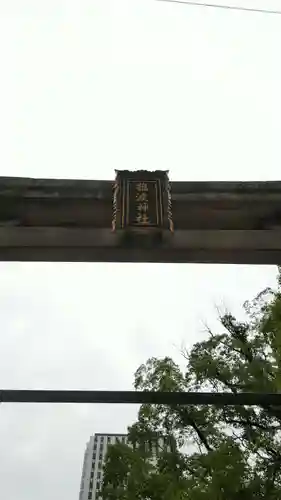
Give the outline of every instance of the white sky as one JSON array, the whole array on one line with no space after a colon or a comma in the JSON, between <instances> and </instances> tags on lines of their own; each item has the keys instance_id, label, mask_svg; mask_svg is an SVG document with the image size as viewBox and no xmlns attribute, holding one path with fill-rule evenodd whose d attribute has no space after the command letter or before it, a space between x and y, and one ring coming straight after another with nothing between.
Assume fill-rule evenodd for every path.
<instances>
[{"instance_id":1,"label":"white sky","mask_svg":"<svg viewBox=\"0 0 281 500\"><path fill-rule=\"evenodd\" d=\"M169 169L171 180L280 180L280 159L281 17L167 4L148 0L0 0L0 175L15 176L114 179L114 169ZM238 313L242 303L266 286L274 284L276 272L274 267L169 265L29 264L1 263L0 268L1 357L0 386L6 388L45 388L130 389L135 369L150 356L171 355L180 361L179 348L203 337L203 320L215 326L215 305L225 304ZM77 500L84 448L90 434L96 432L123 432L134 416L137 408L104 406L7 406L0 407L0 496L8 500ZM245 0L243 5L278 8L279 1Z\"/></svg>"}]
</instances>

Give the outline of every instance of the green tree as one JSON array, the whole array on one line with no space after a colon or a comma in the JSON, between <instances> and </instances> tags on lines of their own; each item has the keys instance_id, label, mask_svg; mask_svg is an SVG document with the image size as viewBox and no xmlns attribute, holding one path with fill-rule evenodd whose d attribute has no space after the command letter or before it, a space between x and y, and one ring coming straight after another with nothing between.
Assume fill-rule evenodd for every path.
<instances>
[{"instance_id":1,"label":"green tree","mask_svg":"<svg viewBox=\"0 0 281 500\"><path fill-rule=\"evenodd\" d=\"M281 406L264 405L256 407L248 406L189 406L147 405L140 406L137 422L128 429L131 446L122 445L112 446L109 450L105 469L103 495L103 500L210 500L256 500L261 499L276 500L281 498ZM135 390L166 391L228 391L232 393L247 392L279 392L281 388L281 275L279 271L278 290L265 289L252 302L244 304L248 321L239 321L228 313L220 317L222 331L215 334L209 330L207 339L194 345L190 351L183 352L187 365L184 371L169 357L162 359L151 358L136 371L135 378ZM153 460L153 448L148 444L157 442L159 435L172 444L169 450L165 447L157 453L157 459Z\"/></svg>"}]
</instances>

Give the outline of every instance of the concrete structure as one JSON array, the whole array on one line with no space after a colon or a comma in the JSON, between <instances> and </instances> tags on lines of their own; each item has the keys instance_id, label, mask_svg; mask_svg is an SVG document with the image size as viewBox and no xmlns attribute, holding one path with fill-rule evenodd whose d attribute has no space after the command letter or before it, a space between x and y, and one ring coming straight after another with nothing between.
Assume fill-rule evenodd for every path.
<instances>
[{"instance_id":1,"label":"concrete structure","mask_svg":"<svg viewBox=\"0 0 281 500\"><path fill-rule=\"evenodd\" d=\"M160 240L151 242L141 235L126 242L120 232L113 233L111 229L112 217L112 181L55 180L12 178L0 178L0 260L37 261L86 261L141 262L187 262L277 264L281 264L281 182L172 182L172 209L175 233L164 231Z\"/></svg>"},{"instance_id":2,"label":"concrete structure","mask_svg":"<svg viewBox=\"0 0 281 500\"><path fill-rule=\"evenodd\" d=\"M97 500L99 497L99 492L101 488L103 476L103 469L106 455L109 444L115 444L119 441L120 442L127 443L127 434L96 434L91 436L86 448L83 465L81 482L79 500Z\"/></svg>"},{"instance_id":3,"label":"concrete structure","mask_svg":"<svg viewBox=\"0 0 281 500\"><path fill-rule=\"evenodd\" d=\"M103 478L103 472L108 446L112 444L116 444L117 442L128 443L128 436L125 434L96 434L92 436L87 444L84 459L80 489L79 500L99 500L99 491L101 490ZM151 463L155 463L158 452L161 450L171 451L171 444L167 444L161 436L155 444L147 443L148 448L152 453L152 458Z\"/></svg>"}]
</instances>

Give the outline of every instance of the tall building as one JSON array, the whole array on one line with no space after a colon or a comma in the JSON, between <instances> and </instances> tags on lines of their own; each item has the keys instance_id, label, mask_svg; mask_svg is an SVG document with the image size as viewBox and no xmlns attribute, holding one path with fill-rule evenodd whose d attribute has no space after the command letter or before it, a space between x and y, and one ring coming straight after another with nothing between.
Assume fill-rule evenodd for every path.
<instances>
[{"instance_id":1,"label":"tall building","mask_svg":"<svg viewBox=\"0 0 281 500\"><path fill-rule=\"evenodd\" d=\"M101 489L103 476L103 471L108 445L115 444L119 441L120 442L127 443L127 434L96 434L92 436L87 444L84 459L81 482L79 500L99 500L99 493Z\"/></svg>"},{"instance_id":2,"label":"tall building","mask_svg":"<svg viewBox=\"0 0 281 500\"><path fill-rule=\"evenodd\" d=\"M81 482L79 500L98 500L100 496L99 493L102 487L103 472L108 446L117 442L128 443L128 438L127 434L96 434L92 436L87 444L84 459ZM159 437L156 442L147 442L145 446L152 454L151 460L154 464L157 459L158 453L164 449L167 451L171 451L173 447L172 441Z\"/></svg>"}]
</instances>

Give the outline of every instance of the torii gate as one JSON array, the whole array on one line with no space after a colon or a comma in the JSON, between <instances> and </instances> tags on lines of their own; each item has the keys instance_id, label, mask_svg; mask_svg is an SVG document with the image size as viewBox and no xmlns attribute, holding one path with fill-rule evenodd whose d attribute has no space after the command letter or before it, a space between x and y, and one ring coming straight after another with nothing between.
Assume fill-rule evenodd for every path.
<instances>
[{"instance_id":1,"label":"torii gate","mask_svg":"<svg viewBox=\"0 0 281 500\"><path fill-rule=\"evenodd\" d=\"M116 181L31 179L0 177L0 261L138 262L268 264L281 264L281 182L168 182L166 172L118 172ZM281 404L281 396L277 394L266 394L158 393L127 391L19 391L0 390L0 402L74 402L121 403L218 404ZM137 187L140 182L147 187L142 189ZM138 198L139 206L133 205Z\"/></svg>"},{"instance_id":2,"label":"torii gate","mask_svg":"<svg viewBox=\"0 0 281 500\"><path fill-rule=\"evenodd\" d=\"M32 179L0 177L0 260L15 261L159 262L184 263L281 264L281 182L171 182L172 215L175 230L172 235L168 227L163 229L161 241L150 245L140 238L133 244L125 244L118 231L112 231L112 182L106 181Z\"/></svg>"}]
</instances>

